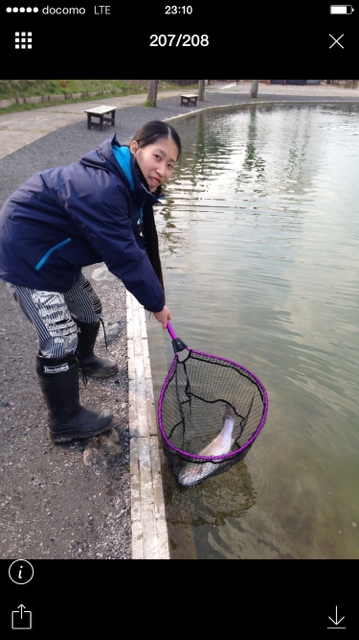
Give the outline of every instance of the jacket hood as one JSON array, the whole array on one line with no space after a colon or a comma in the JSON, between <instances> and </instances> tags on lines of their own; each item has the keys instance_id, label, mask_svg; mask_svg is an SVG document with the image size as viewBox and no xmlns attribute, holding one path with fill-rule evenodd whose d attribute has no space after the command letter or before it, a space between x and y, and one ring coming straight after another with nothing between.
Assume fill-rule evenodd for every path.
<instances>
[{"instance_id":1,"label":"jacket hood","mask_svg":"<svg viewBox=\"0 0 359 640\"><path fill-rule=\"evenodd\" d=\"M119 143L115 134L104 141L98 148L86 153L80 160L81 163L90 167L106 169L117 174L120 172L122 178L128 183L130 190L136 194L140 201L146 201L152 204L156 204L159 202L158 197L150 192L140 179L136 166L136 161L128 146Z\"/></svg>"},{"instance_id":2,"label":"jacket hood","mask_svg":"<svg viewBox=\"0 0 359 640\"><path fill-rule=\"evenodd\" d=\"M104 140L99 147L88 152L80 158L80 162L87 166L95 167L104 168L109 165L113 167L113 170L116 170L117 166L116 160L112 152L112 145L115 144L118 146L120 146L116 138L116 134Z\"/></svg>"}]
</instances>

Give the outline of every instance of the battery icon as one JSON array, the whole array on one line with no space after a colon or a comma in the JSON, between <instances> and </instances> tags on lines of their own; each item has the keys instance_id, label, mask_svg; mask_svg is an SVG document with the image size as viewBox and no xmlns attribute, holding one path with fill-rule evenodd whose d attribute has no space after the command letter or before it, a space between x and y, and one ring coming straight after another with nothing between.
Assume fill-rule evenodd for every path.
<instances>
[{"instance_id":1,"label":"battery icon","mask_svg":"<svg viewBox=\"0 0 359 640\"><path fill-rule=\"evenodd\" d=\"M354 12L354 8L350 5L331 5L330 8L330 14L337 15L349 15L353 13Z\"/></svg>"}]
</instances>

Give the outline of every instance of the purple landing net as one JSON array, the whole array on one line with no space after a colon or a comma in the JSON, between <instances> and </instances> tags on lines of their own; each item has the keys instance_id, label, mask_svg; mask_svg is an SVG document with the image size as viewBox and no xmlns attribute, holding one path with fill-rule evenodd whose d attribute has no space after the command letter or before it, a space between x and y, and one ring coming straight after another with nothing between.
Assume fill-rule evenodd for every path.
<instances>
[{"instance_id":1,"label":"purple landing net","mask_svg":"<svg viewBox=\"0 0 359 640\"><path fill-rule=\"evenodd\" d=\"M264 425L268 408L268 396L262 383L249 371L237 363L215 356L192 350L184 345L179 348L187 350L180 356L175 350L175 356L161 391L158 409L158 419L164 452L172 472L180 484L195 485L210 477L220 474L245 457ZM218 436L224 426L220 411L223 406L230 406L234 420L232 436L234 441L229 452L216 456L197 455ZM191 479L186 483L181 480L190 465Z\"/></svg>"}]
</instances>

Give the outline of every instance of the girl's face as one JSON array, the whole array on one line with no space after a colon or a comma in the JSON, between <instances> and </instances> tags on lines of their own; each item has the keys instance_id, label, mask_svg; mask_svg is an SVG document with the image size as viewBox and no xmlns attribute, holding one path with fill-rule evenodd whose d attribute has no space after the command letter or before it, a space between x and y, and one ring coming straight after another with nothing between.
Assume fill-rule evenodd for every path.
<instances>
[{"instance_id":1,"label":"girl's face","mask_svg":"<svg viewBox=\"0 0 359 640\"><path fill-rule=\"evenodd\" d=\"M171 138L165 138L161 137L153 143L141 148L138 145L137 141L133 140L130 144L130 150L134 155L151 192L155 191L158 186L164 184L171 176L179 154L179 150L174 142Z\"/></svg>"}]
</instances>

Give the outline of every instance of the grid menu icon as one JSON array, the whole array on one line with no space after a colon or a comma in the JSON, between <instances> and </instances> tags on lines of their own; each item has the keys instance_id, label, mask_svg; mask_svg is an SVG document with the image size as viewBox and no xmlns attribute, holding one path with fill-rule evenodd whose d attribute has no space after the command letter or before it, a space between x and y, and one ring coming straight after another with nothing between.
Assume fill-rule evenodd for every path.
<instances>
[{"instance_id":1,"label":"grid menu icon","mask_svg":"<svg viewBox=\"0 0 359 640\"><path fill-rule=\"evenodd\" d=\"M15 49L32 49L32 43L33 41L32 36L32 32L18 31L16 32L15 33Z\"/></svg>"}]
</instances>

